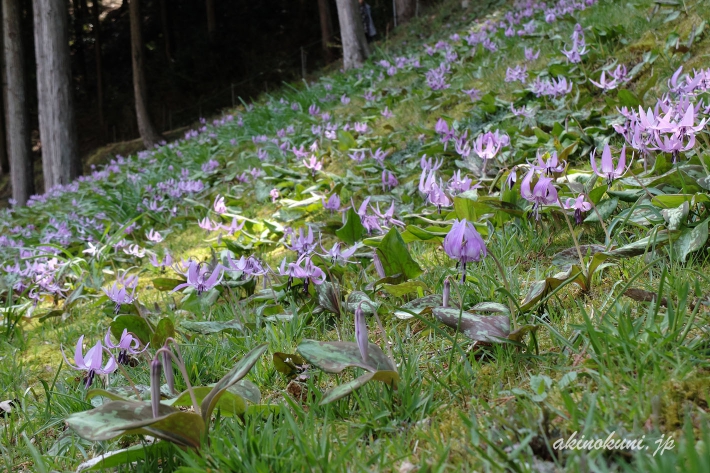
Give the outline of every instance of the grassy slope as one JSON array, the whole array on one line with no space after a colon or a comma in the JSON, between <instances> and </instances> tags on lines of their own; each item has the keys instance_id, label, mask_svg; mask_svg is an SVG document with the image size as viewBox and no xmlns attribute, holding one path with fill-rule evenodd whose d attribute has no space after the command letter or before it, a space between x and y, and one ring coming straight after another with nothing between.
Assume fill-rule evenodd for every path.
<instances>
[{"instance_id":1,"label":"grassy slope","mask_svg":"<svg viewBox=\"0 0 710 473\"><path fill-rule=\"evenodd\" d=\"M396 394L380 384L368 384L355 394L326 407L318 407L319 393L335 385L335 377L315 371L307 383L305 399L293 401L286 392L288 383L265 357L250 374L266 400L283 404L282 415L268 420L249 418L243 423L223 420L215 427L211 445L200 456L188 454L177 457L193 467L218 471L405 471L409 462L426 471L556 471L668 471L680 458L691 462L697 436L710 440L705 430L709 380L704 345L687 342L703 335L701 322L685 339L666 327L675 317L687 317L687 305L695 295L707 294L710 284L691 270L706 273L707 263L700 257L687 266L662 260L647 266L643 258L634 258L604 271L588 294L569 286L552 298L539 322L535 349L519 351L496 346L482 354L459 334L414 320L400 321L388 315L382 319L403 380ZM428 94L421 71L400 73L372 87L382 93L377 106L367 107L361 95L371 84L337 74L306 90L283 89L282 94L305 109L325 94L322 83L332 84L334 96L346 93L353 99L349 105L321 105L342 123L367 120L372 130L358 145L393 150L391 160L401 182L399 198L406 209L418 179L418 156L438 151L431 131L440 116L470 127L474 136L490 117L481 117L459 89L495 90L504 101L516 97L515 85L503 83L506 68L523 59L519 39L506 41L504 52L467 58L451 77L452 88L441 94ZM126 441L90 443L62 431L65 414L88 408L72 372L59 372L49 405L37 378L53 383L59 361L58 344L72 345L81 333L94 339L105 331L109 320L91 300L70 310L67 321L27 322L22 333L1 345L0 385L7 396L23 399L23 411L2 427L2 453L6 471L39 470L20 432L32 437L48 468L73 469L83 458L126 445ZM255 219L270 219L285 200L273 206L260 188L234 183L233 176L258 163L250 135L275 136L277 130L290 124L296 125L295 142L308 144L312 118L280 107L275 99L266 97L245 118L244 128L230 122L158 155L159 162L147 170L148 183L173 175L168 165L185 166L212 187L182 203L178 219L168 223L149 213L139 218L143 229L172 230L161 247L170 248L174 256L208 258L210 243L194 222L205 215L216 193L227 194L230 211ZM254 332L194 337L184 348L193 383L215 381L248 349L267 341L270 352L292 353L303 338L354 340L351 316L339 319L313 314L305 300L295 300L282 308L296 315L291 321L275 324L259 321L247 305L234 302L209 308L197 316L228 321L236 312L258 324ZM660 58L640 71L630 88L637 91L654 75L659 78L645 97L650 104L664 89L665 80L680 63L700 64L709 46L707 37L694 45L687 58L661 50L666 38L674 29L683 37L699 20L701 6L671 23L645 19L651 2L637 1L638 7L606 1L577 15L581 24L601 30L621 24L623 40L601 42L601 55L592 67L603 65L605 55L634 65L645 52L661 47ZM522 298L531 282L550 274L551 256L573 243L563 221L548 219L539 224L522 221L502 227L488 237L488 246L506 269L510 292ZM666 455L567 452L555 459L544 444L574 431L605 439L610 432L632 439L645 434L652 451L660 434L673 434L680 444ZM379 56L392 57L417 50L422 33L429 45L468 25L470 18L460 25L452 3L411 25ZM119 177L114 192L102 197L86 193L74 207L88 215L102 210L119 226L140 215L141 187ZM284 198L302 200L313 190L326 193L348 169L362 175L336 147L326 153L326 172L315 181L282 179L272 173L264 189L279 187ZM495 265L488 258L471 270L468 285L455 287L467 305L486 300L507 303ZM443 276L454 273L451 262L436 244L411 243L410 250L426 273L420 278L432 292L440 292ZM568 39L574 21L561 21L550 28L552 38L527 38L524 43L541 48L541 56L528 70L542 71ZM636 285L663 292L672 304L663 310L620 298L621 284L640 272ZM186 315L170 307L180 298L152 290L149 281L159 274L144 263L139 296L148 307L154 302L178 321ZM544 375L551 381L545 400L532 400L531 376ZM363 288L374 277L371 266L364 275L354 273L343 281L345 291ZM379 192L351 183L339 191L344 202ZM136 466L141 471L172 470L175 460L169 457ZM217 175L199 176L199 166L212 157L225 166ZM604 239L602 230L588 225L578 234L583 244ZM293 221L326 222L328 215L318 208ZM265 247L262 255L274 268L286 253ZM380 294L387 315L404 300ZM147 369L143 365L130 370L136 382L148 384ZM42 221L35 211L18 211L17 222ZM384 335L371 323L370 341L384 347ZM594 93L588 109L605 101L596 90L583 88L581 94ZM617 237L620 244L644 231L627 229ZM513 117L501 119L496 127L509 128L520 124ZM72 200L66 197L44 212L58 211ZM395 113L392 119L379 117L383 103ZM476 13L501 17L497 6ZM582 164L586 156L578 152L572 159ZM264 228L259 222L249 228L252 234ZM563 384L574 371L576 378L567 387ZM378 174L363 174L375 185ZM454 169L452 157L445 168Z\"/></svg>"}]
</instances>

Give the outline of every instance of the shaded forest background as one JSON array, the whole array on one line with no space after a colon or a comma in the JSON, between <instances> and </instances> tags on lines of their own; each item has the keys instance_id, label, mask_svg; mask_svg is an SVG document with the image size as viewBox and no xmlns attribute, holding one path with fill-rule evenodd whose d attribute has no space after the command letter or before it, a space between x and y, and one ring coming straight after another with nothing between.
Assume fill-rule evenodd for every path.
<instances>
[{"instance_id":1,"label":"shaded forest background","mask_svg":"<svg viewBox=\"0 0 710 473\"><path fill-rule=\"evenodd\" d=\"M328 0L334 35L330 58L322 46L318 0L259 0L255 1L199 0L143 0L141 10L150 114L158 130L162 132L188 125L223 108L232 106L288 81L300 79L305 65L308 73L340 57L337 8L334 0ZM103 124L99 112L97 97L98 75L95 46L97 17L92 0L68 0L72 76L79 146L83 162L95 150L106 144L139 138L134 102L131 61L131 40L128 2L119 0L98 0L98 18L103 80ZM31 0L22 0L22 26L27 84L26 91L34 160L39 162L39 141L35 57ZM393 27L393 4L387 0L369 0L378 34L376 40L384 39ZM208 34L208 6L211 2L214 6L213 34ZM9 182L3 182L0 191L3 201L9 197Z\"/></svg>"}]
</instances>

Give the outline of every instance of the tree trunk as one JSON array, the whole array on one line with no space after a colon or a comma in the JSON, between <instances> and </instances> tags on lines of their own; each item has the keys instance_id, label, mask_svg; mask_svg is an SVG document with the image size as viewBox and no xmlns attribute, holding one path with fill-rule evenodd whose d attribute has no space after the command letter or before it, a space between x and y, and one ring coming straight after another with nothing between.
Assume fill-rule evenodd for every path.
<instances>
[{"instance_id":1,"label":"tree trunk","mask_svg":"<svg viewBox=\"0 0 710 473\"><path fill-rule=\"evenodd\" d=\"M416 4L416 0L395 0L395 6L397 25L400 26L408 22L415 14Z\"/></svg>"},{"instance_id":2,"label":"tree trunk","mask_svg":"<svg viewBox=\"0 0 710 473\"><path fill-rule=\"evenodd\" d=\"M333 59L333 52L330 43L332 42L333 32L333 28L330 11L329 0L318 0L322 43L323 50L326 62L331 62Z\"/></svg>"},{"instance_id":3,"label":"tree trunk","mask_svg":"<svg viewBox=\"0 0 710 473\"><path fill-rule=\"evenodd\" d=\"M368 57L370 52L366 38L357 0L336 0L341 35L341 39L343 51L343 62L345 70L362 66L364 60Z\"/></svg>"},{"instance_id":4,"label":"tree trunk","mask_svg":"<svg viewBox=\"0 0 710 473\"><path fill-rule=\"evenodd\" d=\"M96 72L96 92L97 108L100 130L102 141L106 142L106 126L104 114L104 109L103 76L102 55L101 46L102 48L100 22L100 0L93 0L92 6L93 20L94 48Z\"/></svg>"},{"instance_id":5,"label":"tree trunk","mask_svg":"<svg viewBox=\"0 0 710 473\"><path fill-rule=\"evenodd\" d=\"M3 22L4 75L3 80L4 84L3 97L5 105L7 152L9 157L12 189L12 194L18 205L25 205L30 195L34 194L34 180L26 99L25 77L23 41L20 28L21 20L20 0L2 0Z\"/></svg>"},{"instance_id":6,"label":"tree trunk","mask_svg":"<svg viewBox=\"0 0 710 473\"><path fill-rule=\"evenodd\" d=\"M64 0L34 0L34 28L37 69L38 105L40 135L45 191L56 185L69 183L81 173L81 163L78 152L73 104L73 88L70 63L68 24L68 14Z\"/></svg>"},{"instance_id":7,"label":"tree trunk","mask_svg":"<svg viewBox=\"0 0 710 473\"><path fill-rule=\"evenodd\" d=\"M142 39L140 5L139 0L130 0L129 4L131 37L132 61L134 94L138 129L140 135L146 147L151 148L160 142L163 138L156 130L150 118L148 109L147 88L144 71L143 50L143 43Z\"/></svg>"},{"instance_id":8,"label":"tree trunk","mask_svg":"<svg viewBox=\"0 0 710 473\"><path fill-rule=\"evenodd\" d=\"M4 62L3 32L2 17L2 5L0 2L0 52L0 80L1 84L0 103L0 175L5 174L9 174L10 170L8 157L7 144L5 132L5 110L4 105L7 92L7 84L5 79Z\"/></svg>"},{"instance_id":9,"label":"tree trunk","mask_svg":"<svg viewBox=\"0 0 710 473\"><path fill-rule=\"evenodd\" d=\"M163 36L165 53L167 61L170 62L173 60L172 43L171 33L168 10L166 0L160 0L160 11L162 34Z\"/></svg>"},{"instance_id":10,"label":"tree trunk","mask_svg":"<svg viewBox=\"0 0 710 473\"><path fill-rule=\"evenodd\" d=\"M79 0L72 0L74 34L74 40L78 75L80 76L82 84L86 82L87 74L86 62L84 50L83 33L84 16L85 12L81 8Z\"/></svg>"},{"instance_id":11,"label":"tree trunk","mask_svg":"<svg viewBox=\"0 0 710 473\"><path fill-rule=\"evenodd\" d=\"M217 26L215 6L214 0L206 0L206 5L207 25L208 35L210 42L215 42L216 38Z\"/></svg>"}]
</instances>

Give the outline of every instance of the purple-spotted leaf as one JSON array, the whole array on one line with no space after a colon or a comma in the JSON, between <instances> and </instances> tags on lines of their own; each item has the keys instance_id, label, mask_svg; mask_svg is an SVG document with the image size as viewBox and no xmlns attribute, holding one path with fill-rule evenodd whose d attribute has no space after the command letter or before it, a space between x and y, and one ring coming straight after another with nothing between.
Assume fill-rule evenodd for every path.
<instances>
[{"instance_id":1,"label":"purple-spotted leaf","mask_svg":"<svg viewBox=\"0 0 710 473\"><path fill-rule=\"evenodd\" d=\"M578 265L572 265L567 271L561 272L554 275L543 280L537 281L532 284L525 298L520 305L521 311L527 311L538 303L541 299L564 283L571 279L570 282L574 282L584 289L587 290L587 282L581 270Z\"/></svg>"},{"instance_id":2,"label":"purple-spotted leaf","mask_svg":"<svg viewBox=\"0 0 710 473\"><path fill-rule=\"evenodd\" d=\"M405 304L393 313L398 318L404 320L409 319L415 316L411 314L422 315L430 313L433 308L442 306L443 302L443 298L441 294L432 294L421 298L415 299Z\"/></svg>"},{"instance_id":3,"label":"purple-spotted leaf","mask_svg":"<svg viewBox=\"0 0 710 473\"><path fill-rule=\"evenodd\" d=\"M319 404L324 405L342 398L350 394L371 380L380 381L393 386L396 389L399 379L399 374L395 371L381 370L383 371L371 372L366 373L348 382L340 385L331 390L324 396Z\"/></svg>"},{"instance_id":4,"label":"purple-spotted leaf","mask_svg":"<svg viewBox=\"0 0 710 473\"><path fill-rule=\"evenodd\" d=\"M522 340L527 333L534 332L541 326L537 325L528 324L520 327L514 331L509 334L508 339L517 342L522 342Z\"/></svg>"},{"instance_id":5,"label":"purple-spotted leaf","mask_svg":"<svg viewBox=\"0 0 710 473\"><path fill-rule=\"evenodd\" d=\"M397 371L392 362L382 351L379 346L369 342L368 349L368 364L364 363L358 345L353 342L325 342L313 340L302 340L297 349L306 361L329 373L339 373L350 367L357 367L374 372L380 370Z\"/></svg>"},{"instance_id":6,"label":"purple-spotted leaf","mask_svg":"<svg viewBox=\"0 0 710 473\"><path fill-rule=\"evenodd\" d=\"M153 418L151 402L123 401L118 400L106 403L92 410L72 414L66 419L67 425L73 429L82 438L93 441L107 440L128 434L140 434L149 435L173 442L182 446L198 448L201 442L201 437L205 429L205 423L199 415L193 413L183 412L161 403L159 407L158 417Z\"/></svg>"},{"instance_id":7,"label":"purple-spotted leaf","mask_svg":"<svg viewBox=\"0 0 710 473\"><path fill-rule=\"evenodd\" d=\"M267 349L267 345L263 344L253 349L242 358L212 389L204 398L201 403L200 409L205 423L209 421L212 413L222 395L232 386L242 379L250 370Z\"/></svg>"},{"instance_id":8,"label":"purple-spotted leaf","mask_svg":"<svg viewBox=\"0 0 710 473\"><path fill-rule=\"evenodd\" d=\"M486 312L499 313L503 314L510 315L510 309L506 306L502 304L494 302L483 302L476 304L467 310L474 312Z\"/></svg>"},{"instance_id":9,"label":"purple-spotted leaf","mask_svg":"<svg viewBox=\"0 0 710 473\"><path fill-rule=\"evenodd\" d=\"M354 313L359 306L364 314L369 315L374 314L381 304L373 302L367 294L361 291L353 291L348 296L346 305L349 312Z\"/></svg>"},{"instance_id":10,"label":"purple-spotted leaf","mask_svg":"<svg viewBox=\"0 0 710 473\"><path fill-rule=\"evenodd\" d=\"M257 404L260 402L261 394L257 386L247 380L242 380L229 387L219 398L215 406L216 409L219 409L222 415L229 417L237 415L243 415L248 407L248 403ZM162 403L176 407L188 407L193 405L189 391L185 391L175 398ZM200 403L212 391L213 387L205 386L202 386L193 388L197 403Z\"/></svg>"},{"instance_id":11,"label":"purple-spotted leaf","mask_svg":"<svg viewBox=\"0 0 710 473\"><path fill-rule=\"evenodd\" d=\"M443 323L454 328L458 326L460 331L470 339L483 342L498 342L502 339L508 338L510 331L510 320L508 316L490 316L474 314L465 311L461 312L460 309L439 307L432 310L434 316Z\"/></svg>"}]
</instances>

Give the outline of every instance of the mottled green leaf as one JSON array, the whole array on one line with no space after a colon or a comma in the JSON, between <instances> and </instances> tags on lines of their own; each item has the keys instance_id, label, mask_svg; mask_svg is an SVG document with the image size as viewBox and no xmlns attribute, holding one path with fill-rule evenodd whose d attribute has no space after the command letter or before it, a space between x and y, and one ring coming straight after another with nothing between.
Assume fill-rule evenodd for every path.
<instances>
[{"instance_id":1,"label":"mottled green leaf","mask_svg":"<svg viewBox=\"0 0 710 473\"><path fill-rule=\"evenodd\" d=\"M417 292L420 287L423 291L429 288L421 281L415 280L413 281L409 281L398 284L386 284L382 285L382 289L386 292L393 296L397 297L401 297L405 295L410 293Z\"/></svg>"},{"instance_id":2,"label":"mottled green leaf","mask_svg":"<svg viewBox=\"0 0 710 473\"><path fill-rule=\"evenodd\" d=\"M170 448L170 444L166 442L155 442L151 444L146 444L142 443L128 448L107 452L80 464L77 468L77 472L103 470L124 467L129 464L145 459L148 455L155 456L160 456L168 454Z\"/></svg>"},{"instance_id":3,"label":"mottled green leaf","mask_svg":"<svg viewBox=\"0 0 710 473\"><path fill-rule=\"evenodd\" d=\"M224 331L232 331L243 332L245 329L244 325L238 320L234 319L229 321L184 321L180 322L180 326L185 330L186 330L202 334L212 334Z\"/></svg>"},{"instance_id":4,"label":"mottled green leaf","mask_svg":"<svg viewBox=\"0 0 710 473\"><path fill-rule=\"evenodd\" d=\"M588 212L587 216L584 221L586 223L594 222L598 222L600 217L605 220L615 211L618 206L619 199L616 197L603 200L596 204L596 211L593 209Z\"/></svg>"},{"instance_id":5,"label":"mottled green leaf","mask_svg":"<svg viewBox=\"0 0 710 473\"><path fill-rule=\"evenodd\" d=\"M263 344L253 349L242 358L213 388L210 393L206 395L201 404L201 411L206 424L209 420L213 410L216 406L221 396L225 393L228 388L236 383L244 377L251 369L261 356L267 350L267 345Z\"/></svg>"},{"instance_id":6,"label":"mottled green leaf","mask_svg":"<svg viewBox=\"0 0 710 473\"><path fill-rule=\"evenodd\" d=\"M380 304L373 301L370 298L367 294L361 291L353 291L348 296L346 305L349 312L354 313L359 306L365 315L370 315L375 313L379 309Z\"/></svg>"},{"instance_id":7,"label":"mottled green leaf","mask_svg":"<svg viewBox=\"0 0 710 473\"><path fill-rule=\"evenodd\" d=\"M159 407L159 416L153 419L151 403L147 402L118 400L109 402L91 410L72 414L66 419L67 425L75 431L82 438L93 441L108 440L126 434L140 434L151 435L184 446L196 448L200 445L202 435L205 429L205 423L199 415L192 413L178 411L174 408L161 403Z\"/></svg>"},{"instance_id":8,"label":"mottled green leaf","mask_svg":"<svg viewBox=\"0 0 710 473\"><path fill-rule=\"evenodd\" d=\"M273 362L276 370L289 377L295 376L297 374L302 371L303 367L306 363L304 359L299 354L289 354L278 352L273 353Z\"/></svg>"},{"instance_id":9,"label":"mottled green leaf","mask_svg":"<svg viewBox=\"0 0 710 473\"><path fill-rule=\"evenodd\" d=\"M369 343L367 364L363 360L358 345L353 342L324 342L305 339L299 345L297 350L308 362L329 373L339 373L350 367L359 367L373 372L379 370L396 371L396 367L377 345Z\"/></svg>"},{"instance_id":10,"label":"mottled green leaf","mask_svg":"<svg viewBox=\"0 0 710 473\"><path fill-rule=\"evenodd\" d=\"M350 394L371 380L381 381L396 388L399 381L399 374L395 371L382 370L375 372L368 372L349 382L340 385L332 389L324 396L319 404L324 405L342 398Z\"/></svg>"},{"instance_id":11,"label":"mottled green leaf","mask_svg":"<svg viewBox=\"0 0 710 473\"><path fill-rule=\"evenodd\" d=\"M219 410L223 416L243 415L246 411L247 407L247 402L258 404L260 401L261 394L257 386L247 380L242 380L229 387L219 398L214 408ZM162 402L166 404L177 407L187 407L192 406L192 400L189 391L186 390L175 398ZM193 387L196 400L198 404L202 402L207 395L212 391L213 387L207 386Z\"/></svg>"},{"instance_id":12,"label":"mottled green leaf","mask_svg":"<svg viewBox=\"0 0 710 473\"><path fill-rule=\"evenodd\" d=\"M465 335L473 340L484 342L500 342L500 339L508 338L510 331L510 321L508 316L490 316L474 314L466 311L461 312L460 309L439 307L432 310L433 315L439 320L450 327L457 328Z\"/></svg>"},{"instance_id":13,"label":"mottled green leaf","mask_svg":"<svg viewBox=\"0 0 710 473\"><path fill-rule=\"evenodd\" d=\"M398 318L404 320L415 317L412 314L422 315L426 313L430 313L432 308L442 306L443 302L443 298L441 294L432 294L421 298L415 299L405 304L393 313Z\"/></svg>"},{"instance_id":14,"label":"mottled green leaf","mask_svg":"<svg viewBox=\"0 0 710 473\"><path fill-rule=\"evenodd\" d=\"M686 260L688 254L702 248L708 240L708 221L707 219L693 228L687 228L683 229L678 237L673 244L674 256L679 260L683 262Z\"/></svg>"}]
</instances>

